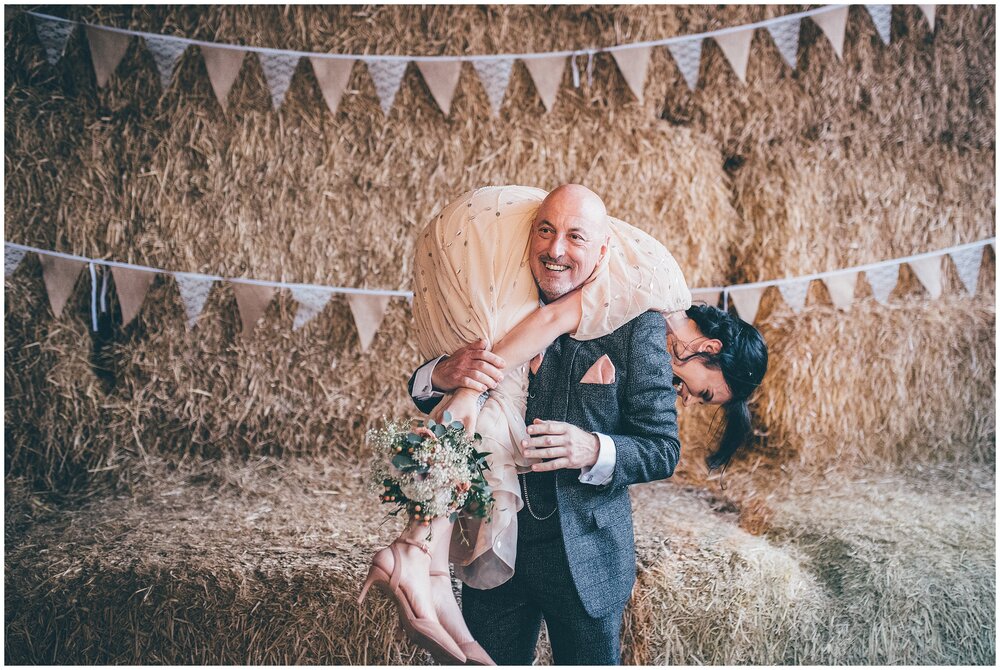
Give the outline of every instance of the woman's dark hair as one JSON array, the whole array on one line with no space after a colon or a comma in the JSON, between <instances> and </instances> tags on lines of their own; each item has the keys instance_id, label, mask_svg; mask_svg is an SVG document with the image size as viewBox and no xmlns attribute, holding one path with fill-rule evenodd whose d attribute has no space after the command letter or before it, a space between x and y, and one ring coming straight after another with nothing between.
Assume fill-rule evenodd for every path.
<instances>
[{"instance_id":1,"label":"woman's dark hair","mask_svg":"<svg viewBox=\"0 0 1000 670\"><path fill-rule=\"evenodd\" d=\"M748 323L728 312L709 305L697 304L686 310L686 315L694 322L705 337L722 341L722 350L717 354L699 352L681 360L697 357L703 359L707 366L720 370L734 397L723 406L725 413L725 427L722 434L719 447L707 460L709 467L715 469L726 464L738 448L747 442L751 434L751 417L747 402L749 397L760 384L767 370L768 358L767 346L758 330Z\"/></svg>"}]
</instances>

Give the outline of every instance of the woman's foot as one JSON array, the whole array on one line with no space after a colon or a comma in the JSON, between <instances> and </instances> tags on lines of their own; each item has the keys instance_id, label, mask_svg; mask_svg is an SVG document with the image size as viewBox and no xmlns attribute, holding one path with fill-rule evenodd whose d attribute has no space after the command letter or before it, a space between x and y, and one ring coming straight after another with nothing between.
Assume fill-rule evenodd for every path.
<instances>
[{"instance_id":1,"label":"woman's foot","mask_svg":"<svg viewBox=\"0 0 1000 670\"><path fill-rule=\"evenodd\" d=\"M442 626L437 618L430 587L429 571L430 555L426 545L406 538L402 538L375 554L366 580L358 600L359 604L363 602L370 587L376 585L396 602L400 626L415 643L429 651L437 661L446 664L464 664L467 660L459 645Z\"/></svg>"},{"instance_id":2,"label":"woman's foot","mask_svg":"<svg viewBox=\"0 0 1000 670\"><path fill-rule=\"evenodd\" d=\"M467 627L463 614L455 598L452 588L450 572L434 570L430 572L431 578L431 591L437 619L456 643L461 644L474 641L474 637Z\"/></svg>"}]
</instances>

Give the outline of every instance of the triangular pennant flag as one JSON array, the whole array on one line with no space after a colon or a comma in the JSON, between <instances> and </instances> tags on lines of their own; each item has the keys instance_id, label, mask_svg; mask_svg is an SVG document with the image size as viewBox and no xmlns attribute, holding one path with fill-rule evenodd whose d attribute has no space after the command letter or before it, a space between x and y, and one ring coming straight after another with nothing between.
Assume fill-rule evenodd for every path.
<instances>
[{"instance_id":1,"label":"triangular pennant flag","mask_svg":"<svg viewBox=\"0 0 1000 670\"><path fill-rule=\"evenodd\" d=\"M299 303L293 322L293 330L297 330L307 323L322 311L329 301L332 294L329 290L316 287L298 287L290 289L294 299Z\"/></svg>"},{"instance_id":2,"label":"triangular pennant flag","mask_svg":"<svg viewBox=\"0 0 1000 670\"><path fill-rule=\"evenodd\" d=\"M26 250L5 246L4 268L5 272L5 277L11 277L23 259L27 252Z\"/></svg>"},{"instance_id":3,"label":"triangular pennant flag","mask_svg":"<svg viewBox=\"0 0 1000 670\"><path fill-rule=\"evenodd\" d=\"M245 54L245 50L214 47L199 45L213 90L219 103L224 110L228 109L228 95L241 68Z\"/></svg>"},{"instance_id":4,"label":"triangular pennant flag","mask_svg":"<svg viewBox=\"0 0 1000 670\"><path fill-rule=\"evenodd\" d=\"M149 271L111 266L111 272L114 279L116 290L121 308L123 326L129 324L139 312L149 288L157 274Z\"/></svg>"},{"instance_id":5,"label":"triangular pennant flag","mask_svg":"<svg viewBox=\"0 0 1000 670\"><path fill-rule=\"evenodd\" d=\"M974 296L976 293L979 273L982 261L983 251L982 247L977 246L952 252L950 254L960 279L970 295Z\"/></svg>"},{"instance_id":6,"label":"triangular pennant flag","mask_svg":"<svg viewBox=\"0 0 1000 670\"><path fill-rule=\"evenodd\" d=\"M898 272L899 268L898 264L889 264L891 265L882 266L866 271L866 277L872 289L874 296L878 302L884 305L888 305L889 296L896 286L898 279Z\"/></svg>"},{"instance_id":7,"label":"triangular pennant flag","mask_svg":"<svg viewBox=\"0 0 1000 670\"><path fill-rule=\"evenodd\" d=\"M47 293L53 313L58 318L61 314L69 297L72 293L79 275L85 265L84 261L63 258L40 253L39 258L42 268L43 278Z\"/></svg>"},{"instance_id":8,"label":"triangular pennant flag","mask_svg":"<svg viewBox=\"0 0 1000 670\"><path fill-rule=\"evenodd\" d=\"M783 282L778 285L779 290L786 303L790 306L795 313L800 313L805 307L806 300L810 283L810 280L797 280L799 281Z\"/></svg>"},{"instance_id":9,"label":"triangular pennant flag","mask_svg":"<svg viewBox=\"0 0 1000 670\"><path fill-rule=\"evenodd\" d=\"M416 61L417 66L423 77L432 95L439 107L446 116L450 114L450 108L460 75L462 62L457 60L453 61L445 60L436 60L432 61Z\"/></svg>"},{"instance_id":10,"label":"triangular pennant flag","mask_svg":"<svg viewBox=\"0 0 1000 670\"><path fill-rule=\"evenodd\" d=\"M186 324L188 329L192 328L203 309L214 280L202 277L175 273L174 275L186 312Z\"/></svg>"},{"instance_id":11,"label":"triangular pennant flag","mask_svg":"<svg viewBox=\"0 0 1000 670\"><path fill-rule=\"evenodd\" d=\"M729 295L735 307L740 318L748 323L753 324L757 314L761 298L764 291L764 287L754 287L756 288L744 289L733 288L729 290Z\"/></svg>"},{"instance_id":12,"label":"triangular pennant flag","mask_svg":"<svg viewBox=\"0 0 1000 670\"><path fill-rule=\"evenodd\" d=\"M336 59L312 57L310 59L316 78L325 101L332 114L336 114L342 95L349 81L355 61L350 59Z\"/></svg>"},{"instance_id":13,"label":"triangular pennant flag","mask_svg":"<svg viewBox=\"0 0 1000 670\"><path fill-rule=\"evenodd\" d=\"M702 39L698 38L666 45L681 72L690 90L694 91L697 85L700 67Z\"/></svg>"},{"instance_id":14,"label":"triangular pennant flag","mask_svg":"<svg viewBox=\"0 0 1000 670\"><path fill-rule=\"evenodd\" d=\"M59 21L35 17L36 32L45 52L47 61L52 65L56 65L62 56L69 38L75 25L70 22Z\"/></svg>"},{"instance_id":15,"label":"triangular pennant flag","mask_svg":"<svg viewBox=\"0 0 1000 670\"><path fill-rule=\"evenodd\" d=\"M257 52L258 57L272 98L272 105L274 110L280 109L298 63L300 56L292 54L277 54Z\"/></svg>"},{"instance_id":16,"label":"triangular pennant flag","mask_svg":"<svg viewBox=\"0 0 1000 670\"><path fill-rule=\"evenodd\" d=\"M98 87L103 88L108 82L112 74L124 56L130 42L130 35L116 32L93 26L85 26Z\"/></svg>"},{"instance_id":17,"label":"triangular pennant flag","mask_svg":"<svg viewBox=\"0 0 1000 670\"><path fill-rule=\"evenodd\" d=\"M850 310L853 303L858 272L849 272L825 277L823 280L828 290L832 302L839 309L846 312Z\"/></svg>"},{"instance_id":18,"label":"triangular pennant flag","mask_svg":"<svg viewBox=\"0 0 1000 670\"><path fill-rule=\"evenodd\" d=\"M869 13L877 31L884 44L889 44L891 39L891 28L892 4L883 4L881 5L864 5Z\"/></svg>"},{"instance_id":19,"label":"triangular pennant flag","mask_svg":"<svg viewBox=\"0 0 1000 670\"><path fill-rule=\"evenodd\" d=\"M390 296L375 295L352 294L347 296L349 306L353 315L358 332L362 351L367 351L383 319Z\"/></svg>"},{"instance_id":20,"label":"triangular pennant flag","mask_svg":"<svg viewBox=\"0 0 1000 670\"><path fill-rule=\"evenodd\" d=\"M652 47L641 47L639 48L616 50L611 53L628 85L640 103L644 101L644 88L652 51Z\"/></svg>"},{"instance_id":21,"label":"triangular pennant flag","mask_svg":"<svg viewBox=\"0 0 1000 670\"><path fill-rule=\"evenodd\" d=\"M159 36L152 36L146 35L144 39L148 50L153 58L158 71L163 89L168 88L177 62L188 46L186 42Z\"/></svg>"},{"instance_id":22,"label":"triangular pennant flag","mask_svg":"<svg viewBox=\"0 0 1000 670\"><path fill-rule=\"evenodd\" d=\"M370 58L363 58L368 67L369 72L372 78L380 101L380 105L385 115L388 115L408 65L408 61L402 60L389 60Z\"/></svg>"},{"instance_id":23,"label":"triangular pennant flag","mask_svg":"<svg viewBox=\"0 0 1000 670\"><path fill-rule=\"evenodd\" d=\"M793 70L797 67L797 55L801 20L796 18L769 25L767 28L771 36L783 58Z\"/></svg>"},{"instance_id":24,"label":"triangular pennant flag","mask_svg":"<svg viewBox=\"0 0 1000 670\"><path fill-rule=\"evenodd\" d=\"M714 38L726 57L735 73L742 83L746 84L746 72L751 42L754 32L753 28L718 36Z\"/></svg>"},{"instance_id":25,"label":"triangular pennant flag","mask_svg":"<svg viewBox=\"0 0 1000 670\"><path fill-rule=\"evenodd\" d=\"M498 115L510 78L514 59L491 59L489 60L474 60L473 65L486 91L494 115Z\"/></svg>"},{"instance_id":26,"label":"triangular pennant flag","mask_svg":"<svg viewBox=\"0 0 1000 670\"><path fill-rule=\"evenodd\" d=\"M813 15L810 18L818 25L829 40L838 58L842 60L842 55L845 32L848 14L848 7L844 6L829 12Z\"/></svg>"},{"instance_id":27,"label":"triangular pennant flag","mask_svg":"<svg viewBox=\"0 0 1000 670\"><path fill-rule=\"evenodd\" d=\"M942 293L942 279L941 256L935 256L912 261L907 262L920 282L928 291L931 297L937 299Z\"/></svg>"},{"instance_id":28,"label":"triangular pennant flag","mask_svg":"<svg viewBox=\"0 0 1000 670\"><path fill-rule=\"evenodd\" d=\"M247 337L252 333L258 321L262 317L276 290L273 286L270 286L233 282L231 284L235 295L242 324L242 334Z\"/></svg>"},{"instance_id":29,"label":"triangular pennant flag","mask_svg":"<svg viewBox=\"0 0 1000 670\"><path fill-rule=\"evenodd\" d=\"M703 302L709 306L717 306L719 302L722 292L717 290L713 291L704 291L692 290L692 302Z\"/></svg>"},{"instance_id":30,"label":"triangular pennant flag","mask_svg":"<svg viewBox=\"0 0 1000 670\"><path fill-rule=\"evenodd\" d=\"M929 24L931 32L934 32L935 28L935 13L936 5L917 5L921 10L926 18Z\"/></svg>"},{"instance_id":31,"label":"triangular pennant flag","mask_svg":"<svg viewBox=\"0 0 1000 670\"><path fill-rule=\"evenodd\" d=\"M562 79L567 59L564 55L555 57L537 58L527 58L523 60L547 111L551 111L555 101Z\"/></svg>"}]
</instances>

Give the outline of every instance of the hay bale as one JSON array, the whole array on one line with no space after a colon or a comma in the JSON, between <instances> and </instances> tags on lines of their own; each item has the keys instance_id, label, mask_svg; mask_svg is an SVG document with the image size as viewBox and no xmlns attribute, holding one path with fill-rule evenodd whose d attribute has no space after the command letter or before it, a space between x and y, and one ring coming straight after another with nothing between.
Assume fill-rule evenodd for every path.
<instances>
[{"instance_id":1,"label":"hay bale","mask_svg":"<svg viewBox=\"0 0 1000 670\"><path fill-rule=\"evenodd\" d=\"M861 479L850 480L841 472L827 480L800 484L783 500L773 501L774 515L768 535L774 544L792 546L803 556L803 564L822 582L832 601L824 619L828 627L826 647L813 662L850 665L859 664L895 665L918 664L965 665L994 665L996 649L995 572L995 478L991 469L953 465L905 478L893 473L873 471Z\"/></svg>"},{"instance_id":2,"label":"hay bale","mask_svg":"<svg viewBox=\"0 0 1000 670\"><path fill-rule=\"evenodd\" d=\"M363 467L335 459L260 458L175 464L150 456L145 466L132 468L130 489L86 504L53 505L50 494L27 491L22 481L7 479L16 503L7 507L5 527L19 529L6 543L6 658L13 663L279 663L396 664L427 663L428 656L393 638L394 609L378 595L360 610L353 602L371 553L395 535L400 522L379 525L384 513L360 478ZM922 659L944 664L989 662L992 612L993 478L988 470L951 468L918 478L879 473L866 480L847 483L843 473L796 486L796 478L774 478L774 491L758 501L768 520L757 528L748 527L747 505L701 490L663 482L632 488L640 575L623 631L624 658L628 663L907 663ZM540 661L551 657L543 641L538 651Z\"/></svg>"},{"instance_id":3,"label":"hay bale","mask_svg":"<svg viewBox=\"0 0 1000 670\"><path fill-rule=\"evenodd\" d=\"M916 477L878 471L853 482L842 469L824 478L787 475L772 482L773 491L750 512L759 516L766 507L766 523L747 533L748 510L721 496L681 490L665 482L633 489L641 575L627 616L626 637L629 662L648 664L993 664L995 657L995 485L990 469L951 466Z\"/></svg>"}]
</instances>

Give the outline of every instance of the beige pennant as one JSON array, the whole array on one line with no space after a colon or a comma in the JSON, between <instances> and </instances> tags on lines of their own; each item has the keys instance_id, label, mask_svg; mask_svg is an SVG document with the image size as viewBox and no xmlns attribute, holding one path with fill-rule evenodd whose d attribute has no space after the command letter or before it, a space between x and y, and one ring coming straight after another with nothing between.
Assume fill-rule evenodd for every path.
<instances>
[{"instance_id":1,"label":"beige pennant","mask_svg":"<svg viewBox=\"0 0 1000 670\"><path fill-rule=\"evenodd\" d=\"M224 110L228 109L227 99L230 91L241 68L245 55L245 50L231 49L199 45L213 90L220 104Z\"/></svg>"},{"instance_id":2,"label":"beige pennant","mask_svg":"<svg viewBox=\"0 0 1000 670\"><path fill-rule=\"evenodd\" d=\"M390 296L376 295L350 294L347 298L358 332L362 351L367 351L384 317Z\"/></svg>"},{"instance_id":3,"label":"beige pennant","mask_svg":"<svg viewBox=\"0 0 1000 670\"><path fill-rule=\"evenodd\" d=\"M735 73L742 83L746 84L746 73L751 43L754 32L753 28L718 36L714 38L726 57Z\"/></svg>"},{"instance_id":4,"label":"beige pennant","mask_svg":"<svg viewBox=\"0 0 1000 670\"><path fill-rule=\"evenodd\" d=\"M563 56L536 58L528 58L523 61L529 72L547 111L551 111L558 93L562 80L567 58Z\"/></svg>"},{"instance_id":5,"label":"beige pennant","mask_svg":"<svg viewBox=\"0 0 1000 670\"><path fill-rule=\"evenodd\" d=\"M236 299L242 323L242 333L245 337L251 335L258 321L262 317L273 297L276 290L274 287L236 282L231 283Z\"/></svg>"},{"instance_id":6,"label":"beige pennant","mask_svg":"<svg viewBox=\"0 0 1000 670\"><path fill-rule=\"evenodd\" d=\"M740 318L748 323L753 324L755 320L764 290L763 286L749 289L730 289L729 294L731 300L737 311Z\"/></svg>"},{"instance_id":7,"label":"beige pennant","mask_svg":"<svg viewBox=\"0 0 1000 670\"><path fill-rule=\"evenodd\" d=\"M838 58L842 60L842 54L849 7L845 6L829 12L811 16L810 18L820 27L829 40Z\"/></svg>"},{"instance_id":8,"label":"beige pennant","mask_svg":"<svg viewBox=\"0 0 1000 670\"><path fill-rule=\"evenodd\" d=\"M640 103L644 101L644 88L652 51L652 47L640 47L640 48L616 50L611 53L628 85Z\"/></svg>"},{"instance_id":9,"label":"beige pennant","mask_svg":"<svg viewBox=\"0 0 1000 670\"><path fill-rule=\"evenodd\" d=\"M839 309L846 312L850 310L853 304L856 284L858 276L858 272L849 272L826 277L822 280L826 286L833 304Z\"/></svg>"},{"instance_id":10,"label":"beige pennant","mask_svg":"<svg viewBox=\"0 0 1000 670\"><path fill-rule=\"evenodd\" d=\"M58 318L61 314L68 299L71 295L78 277L86 263L81 261L52 256L45 254L38 255L42 268L44 283L53 313Z\"/></svg>"},{"instance_id":11,"label":"beige pennant","mask_svg":"<svg viewBox=\"0 0 1000 670\"><path fill-rule=\"evenodd\" d=\"M112 74L124 56L129 44L131 36L89 25L85 27L98 87L102 88L106 86Z\"/></svg>"},{"instance_id":12,"label":"beige pennant","mask_svg":"<svg viewBox=\"0 0 1000 670\"><path fill-rule=\"evenodd\" d=\"M310 57L314 73L325 101L332 114L336 114L340 101L350 79L355 60L346 59L337 59Z\"/></svg>"},{"instance_id":13,"label":"beige pennant","mask_svg":"<svg viewBox=\"0 0 1000 670\"><path fill-rule=\"evenodd\" d=\"M110 266L121 309L123 326L129 324L139 312L149 288L155 277L156 273L143 270Z\"/></svg>"},{"instance_id":14,"label":"beige pennant","mask_svg":"<svg viewBox=\"0 0 1000 670\"><path fill-rule=\"evenodd\" d=\"M417 66L423 77L432 95L439 107L447 117L450 113L450 108L461 72L462 61L436 60L434 61L416 61Z\"/></svg>"},{"instance_id":15,"label":"beige pennant","mask_svg":"<svg viewBox=\"0 0 1000 670\"><path fill-rule=\"evenodd\" d=\"M703 302L709 306L718 306L722 291L704 291L692 290L692 302Z\"/></svg>"},{"instance_id":16,"label":"beige pennant","mask_svg":"<svg viewBox=\"0 0 1000 670\"><path fill-rule=\"evenodd\" d=\"M935 27L935 17L936 5L917 5L921 10L929 23L930 31L934 33Z\"/></svg>"},{"instance_id":17,"label":"beige pennant","mask_svg":"<svg viewBox=\"0 0 1000 670\"><path fill-rule=\"evenodd\" d=\"M941 296L942 292L942 275L941 256L935 256L907 262L921 283L928 291L932 298L937 298Z\"/></svg>"}]
</instances>

